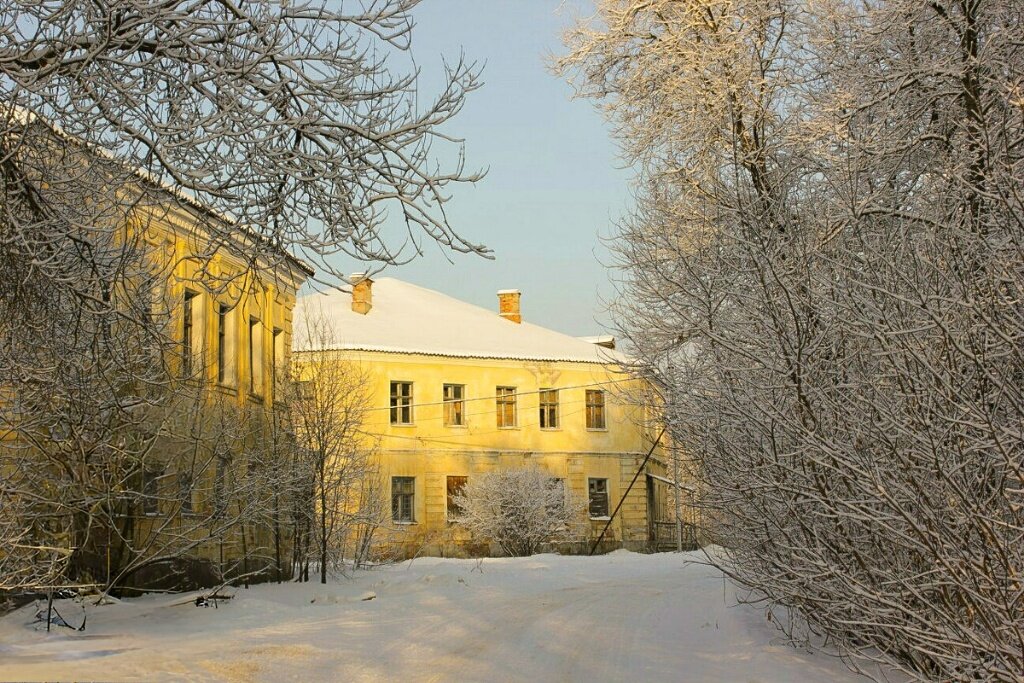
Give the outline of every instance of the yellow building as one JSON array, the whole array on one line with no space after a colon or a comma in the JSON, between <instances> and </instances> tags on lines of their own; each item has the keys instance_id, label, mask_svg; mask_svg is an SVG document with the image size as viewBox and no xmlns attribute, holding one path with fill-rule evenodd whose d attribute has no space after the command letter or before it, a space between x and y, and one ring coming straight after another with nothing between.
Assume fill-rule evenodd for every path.
<instances>
[{"instance_id":1,"label":"yellow building","mask_svg":"<svg viewBox=\"0 0 1024 683\"><path fill-rule=\"evenodd\" d=\"M158 306L164 306L172 348L174 411L163 417L162 433L142 473L143 509L133 525L133 541L137 547L152 546L152 555L189 546L174 571L189 583L209 583L213 577L247 576L256 581L292 576L292 524L286 519L289 500L277 499L280 492L266 473L276 467L275 459L287 458L292 438L281 384L290 364L293 311L298 290L313 270L300 261L282 253L272 263L262 259L253 264L251 245L245 229L232 225L238 237L212 251L203 226L226 218L211 215L200 205L180 198L175 203L139 205L133 216L163 277ZM143 566L124 584L152 587L165 579L166 566Z\"/></svg>"},{"instance_id":2,"label":"yellow building","mask_svg":"<svg viewBox=\"0 0 1024 683\"><path fill-rule=\"evenodd\" d=\"M27 112L18 144L27 179L44 193L61 181L62 200L70 203L81 185L91 193L79 199L81 218L67 227L68 243L88 244L100 256L92 263L83 258L82 281L71 284L90 308L69 326L53 322L53 344L39 339L40 366L56 368L54 375L4 382L0 402L0 473L5 477L4 522L25 535L26 545L55 549L51 557L19 557L18 571L50 580L105 587L184 586L246 575L254 579L290 575L292 563L289 530L272 476L290 437L277 418L286 416L277 382L290 361L292 313L298 289L313 271L296 259L272 249L254 249L256 236L176 190L155 184L144 173L126 168L103 151L86 147ZM31 563L52 565L38 571Z\"/></svg>"},{"instance_id":3,"label":"yellow building","mask_svg":"<svg viewBox=\"0 0 1024 683\"><path fill-rule=\"evenodd\" d=\"M390 504L390 521L382 540L385 544L399 544L405 553L462 554L495 550L471 546L472 540L453 517L450 497L471 477L491 470L537 464L559 480L580 499L588 501L588 534L570 550L582 551L608 526L600 549L623 547L640 550L651 548L652 526L648 518L649 478L637 473L653 443L644 413L628 398L636 383L616 368L619 357L609 338L577 339L521 320L518 290L499 291L497 310L489 311L396 279L373 280L356 275L351 295L340 292L302 297L297 308L295 359L299 366L314 353L329 353L335 361L353 364L364 381L369 404L362 430L378 442L377 452ZM651 461L647 467L664 473L661 462ZM320 330L304 337L306 325ZM635 476L637 484L625 494Z\"/></svg>"}]
</instances>

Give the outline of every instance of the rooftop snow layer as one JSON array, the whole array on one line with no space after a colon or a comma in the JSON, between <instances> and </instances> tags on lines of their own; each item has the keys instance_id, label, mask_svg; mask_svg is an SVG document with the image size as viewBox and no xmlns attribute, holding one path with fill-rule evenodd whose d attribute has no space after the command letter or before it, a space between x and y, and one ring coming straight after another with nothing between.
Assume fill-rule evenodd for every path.
<instances>
[{"instance_id":1,"label":"rooftop snow layer","mask_svg":"<svg viewBox=\"0 0 1024 683\"><path fill-rule=\"evenodd\" d=\"M601 363L613 363L623 358L620 354L574 337L525 322L517 324L500 317L497 312L469 304L438 292L391 278L381 278L372 284L372 309L365 315L351 311L351 295L346 292L317 293L300 298L295 308L294 331L294 348L298 351L332 349L343 349L480 358ZM307 332L307 317L317 318L320 311L325 322L324 332Z\"/></svg>"}]
</instances>

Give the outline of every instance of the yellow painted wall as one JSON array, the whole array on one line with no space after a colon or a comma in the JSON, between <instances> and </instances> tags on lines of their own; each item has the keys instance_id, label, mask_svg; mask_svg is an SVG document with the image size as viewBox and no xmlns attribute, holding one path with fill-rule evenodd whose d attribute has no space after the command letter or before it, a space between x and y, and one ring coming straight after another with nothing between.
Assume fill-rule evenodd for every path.
<instances>
[{"instance_id":1,"label":"yellow painted wall","mask_svg":"<svg viewBox=\"0 0 1024 683\"><path fill-rule=\"evenodd\" d=\"M380 440L379 451L389 504L391 476L415 476L415 522L397 525L382 540L401 545L406 554L418 551L448 555L482 551L468 546L467 532L447 519L447 476L472 476L500 468L514 468L536 463L556 477L564 479L568 489L582 500L587 500L588 478L608 479L609 512L614 510L653 441L644 428L644 415L625 395L637 386L634 381L602 364L577 362L547 362L449 357L421 354L339 351L336 359L356 365L370 384L370 409L363 429ZM605 536L608 546L624 545L636 549L647 548L646 481L642 474ZM397 425L390 423L390 381L413 382L413 424ZM465 385L465 426L444 425L443 384ZM499 385L517 388L517 427L497 427L495 391ZM586 429L584 392L589 388L606 390L606 429ZM539 428L539 389L559 389L559 428ZM607 521L591 520L589 538L595 540ZM296 353L297 362L302 363L302 353Z\"/></svg>"},{"instance_id":2,"label":"yellow painted wall","mask_svg":"<svg viewBox=\"0 0 1024 683\"><path fill-rule=\"evenodd\" d=\"M248 400L263 401L271 396L274 380L274 329L280 330L283 355L277 360L281 368L287 368L290 356L292 331L292 315L297 291L307 274L294 264L263 265L254 272L244 258L245 244L219 250L208 256L209 247L190 214L184 210L162 208L159 212L142 208L138 213L154 258L162 260L161 266L168 267L167 288L163 294L172 315L175 338L180 340L182 327L181 314L185 290L197 293L195 301L199 314L196 323L202 342L196 346L198 364L206 367L205 381L225 395L233 396L241 406ZM217 307L220 303L228 306L228 364L230 369L224 382L217 382ZM262 346L262 368L257 369L256 382L252 384L253 371L249 359L249 319L258 319L259 342Z\"/></svg>"},{"instance_id":3,"label":"yellow painted wall","mask_svg":"<svg viewBox=\"0 0 1024 683\"><path fill-rule=\"evenodd\" d=\"M257 439L269 439L275 407L281 413L286 395L281 382L290 362L293 312L297 291L307 274L293 261L252 270L245 259L243 243L208 254L209 248L191 213L182 209L159 207L147 213L144 208L138 213L139 227L143 228L152 253L168 276L162 296L171 318L170 333L175 342L183 341L183 304L186 291L194 292L193 374L182 383L200 393L207 430L214 439L216 419L237 421L242 439L227 442L232 452L253 447ZM139 520L138 534L161 533L181 534L183 529L202 534L195 522L211 512L214 469L207 467L203 481L196 481L192 501L194 513L181 515L176 504L162 504L159 513ZM215 562L229 561L241 554L240 529L222 538L197 545L192 555ZM218 381L218 305L227 305L224 363L227 369L223 381ZM247 528L248 553L253 553L254 544L267 549L271 541L270 528ZM183 457L183 444L168 440L162 447L171 469L175 458ZM162 485L161 496L174 501L177 482L170 476ZM250 320L258 321L253 330L258 353L250 354ZM172 359L172 365L181 371L183 364L181 357ZM290 543L283 558L287 567L290 558ZM251 357L260 363L254 368Z\"/></svg>"}]
</instances>

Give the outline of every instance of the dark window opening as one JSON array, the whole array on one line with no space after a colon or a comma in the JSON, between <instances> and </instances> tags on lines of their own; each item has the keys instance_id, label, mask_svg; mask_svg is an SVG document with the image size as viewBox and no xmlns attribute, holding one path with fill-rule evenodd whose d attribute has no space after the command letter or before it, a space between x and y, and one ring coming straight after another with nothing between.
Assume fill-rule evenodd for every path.
<instances>
[{"instance_id":1,"label":"dark window opening","mask_svg":"<svg viewBox=\"0 0 1024 683\"><path fill-rule=\"evenodd\" d=\"M392 515L393 521L400 522L414 522L414 488L415 478L411 477L392 477Z\"/></svg>"},{"instance_id":2,"label":"dark window opening","mask_svg":"<svg viewBox=\"0 0 1024 683\"><path fill-rule=\"evenodd\" d=\"M590 478L588 481L589 505L589 514L591 518L595 518L608 517L609 512L607 479L599 478Z\"/></svg>"},{"instance_id":3,"label":"dark window opening","mask_svg":"<svg viewBox=\"0 0 1024 683\"><path fill-rule=\"evenodd\" d=\"M468 478L465 476L447 476L447 519L450 521L456 521L463 515L464 511L462 507L458 504L458 494L462 493Z\"/></svg>"},{"instance_id":4,"label":"dark window opening","mask_svg":"<svg viewBox=\"0 0 1024 683\"><path fill-rule=\"evenodd\" d=\"M155 470L147 470L143 471L143 484L142 488L143 502L143 512L147 515L156 515L159 511L159 481L160 473Z\"/></svg>"},{"instance_id":5,"label":"dark window opening","mask_svg":"<svg viewBox=\"0 0 1024 683\"><path fill-rule=\"evenodd\" d=\"M179 486L180 512L183 514L189 514L193 513L193 504L192 497L193 481L191 473L185 472L179 473Z\"/></svg>"},{"instance_id":6,"label":"dark window opening","mask_svg":"<svg viewBox=\"0 0 1024 683\"><path fill-rule=\"evenodd\" d=\"M226 304L218 304L217 331L217 378L219 383L225 383L227 376L227 370L226 366L227 358L227 319L229 308Z\"/></svg>"},{"instance_id":7,"label":"dark window opening","mask_svg":"<svg viewBox=\"0 0 1024 683\"><path fill-rule=\"evenodd\" d=\"M183 323L182 336L182 375L187 376L192 374L195 349L194 346L195 323L194 319L195 305L197 294L194 292L186 290L183 299L183 310L182 319Z\"/></svg>"}]
</instances>

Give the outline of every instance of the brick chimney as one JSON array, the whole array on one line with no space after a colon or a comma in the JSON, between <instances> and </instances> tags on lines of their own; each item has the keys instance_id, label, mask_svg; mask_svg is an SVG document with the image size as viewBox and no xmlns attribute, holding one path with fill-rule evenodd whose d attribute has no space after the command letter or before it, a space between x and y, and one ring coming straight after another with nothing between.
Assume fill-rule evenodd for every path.
<instances>
[{"instance_id":1,"label":"brick chimney","mask_svg":"<svg viewBox=\"0 0 1024 683\"><path fill-rule=\"evenodd\" d=\"M521 324L520 301L521 293L519 290L511 289L509 290L501 290L497 292L499 304L499 315L503 318L517 324Z\"/></svg>"},{"instance_id":2,"label":"brick chimney","mask_svg":"<svg viewBox=\"0 0 1024 683\"><path fill-rule=\"evenodd\" d=\"M352 286L352 302L351 307L354 312L364 315L368 313L372 307L372 288L373 280L361 272L359 273L353 273L350 277L350 282Z\"/></svg>"}]
</instances>

